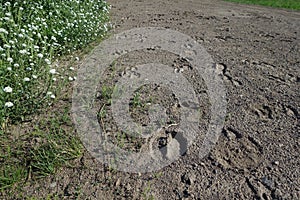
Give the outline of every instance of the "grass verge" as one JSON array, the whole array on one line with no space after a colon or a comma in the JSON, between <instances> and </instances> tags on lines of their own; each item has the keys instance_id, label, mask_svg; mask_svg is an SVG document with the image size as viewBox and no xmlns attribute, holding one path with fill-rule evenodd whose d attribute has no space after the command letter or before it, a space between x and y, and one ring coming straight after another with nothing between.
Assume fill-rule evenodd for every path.
<instances>
[{"instance_id":1,"label":"grass verge","mask_svg":"<svg viewBox=\"0 0 300 200\"><path fill-rule=\"evenodd\" d=\"M107 30L108 12L109 7L104 0L84 1L71 0L67 1L46 0L32 1L14 1L0 0L0 125L0 129L4 127L7 123L14 123L25 120L31 114L52 103L55 99L65 81L73 80L75 77L69 77L57 63L61 56L69 54L84 47L98 38L103 37Z\"/></svg>"},{"instance_id":2,"label":"grass verge","mask_svg":"<svg viewBox=\"0 0 300 200\"><path fill-rule=\"evenodd\" d=\"M78 138L76 138L72 122L70 118L69 109L69 105L66 105L58 109L49 116L41 116L35 121L35 125L32 128L32 124L25 124L12 127L4 134L0 135L0 164L0 191L4 194L6 189L16 188L25 183L29 180L33 180L53 174L60 167L70 164L70 161L80 157L83 151L83 147Z\"/></svg>"},{"instance_id":3,"label":"grass verge","mask_svg":"<svg viewBox=\"0 0 300 200\"><path fill-rule=\"evenodd\" d=\"M267 6L281 8L291 9L296 10L300 10L300 1L298 0L225 0L227 1L240 3L249 4L253 4Z\"/></svg>"},{"instance_id":4,"label":"grass verge","mask_svg":"<svg viewBox=\"0 0 300 200\"><path fill-rule=\"evenodd\" d=\"M30 182L54 173L62 166L71 166L73 160L80 157L84 149L76 133L70 116L72 83L76 78L75 73L81 56L86 54L105 37L108 27L108 11L109 7L104 0L86 1L71 0L67 1L46 0L36 1L12 1L0 0L0 126L0 199L12 199L22 192L22 187Z\"/></svg>"}]
</instances>

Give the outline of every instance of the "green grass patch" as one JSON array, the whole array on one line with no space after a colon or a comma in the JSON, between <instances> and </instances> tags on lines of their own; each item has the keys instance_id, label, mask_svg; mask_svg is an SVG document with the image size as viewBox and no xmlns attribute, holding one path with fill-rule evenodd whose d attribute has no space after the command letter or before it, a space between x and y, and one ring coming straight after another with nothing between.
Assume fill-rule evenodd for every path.
<instances>
[{"instance_id":1,"label":"green grass patch","mask_svg":"<svg viewBox=\"0 0 300 200\"><path fill-rule=\"evenodd\" d=\"M59 167L69 165L75 159L81 156L83 151L83 147L79 139L75 136L75 132L70 118L69 105L65 105L67 106L59 109L47 118L43 116L39 117L40 119L36 121L34 127L24 125L22 126L16 126L0 136L0 193L5 191L5 189L14 188L23 184L27 182L25 181L38 179L55 173Z\"/></svg>"},{"instance_id":2,"label":"green grass patch","mask_svg":"<svg viewBox=\"0 0 300 200\"><path fill-rule=\"evenodd\" d=\"M291 9L296 10L300 10L300 1L298 0L225 0L227 1L240 3L249 4L253 4L267 6L281 8Z\"/></svg>"},{"instance_id":3,"label":"green grass patch","mask_svg":"<svg viewBox=\"0 0 300 200\"><path fill-rule=\"evenodd\" d=\"M75 51L104 36L108 28L108 11L109 7L104 0L84 1L73 0L65 1L49 0L27 1L16 1L0 0L0 129L4 127L7 123L13 123L25 120L27 116L52 103L56 98L62 86L65 82L74 80L74 77L68 77L57 63L61 56L70 54Z\"/></svg>"},{"instance_id":4,"label":"green grass patch","mask_svg":"<svg viewBox=\"0 0 300 200\"><path fill-rule=\"evenodd\" d=\"M82 155L83 149L82 144L77 136L70 116L72 83L76 78L75 73L81 57L86 54L105 37L108 30L108 4L103 0L85 1L72 0L66 1L47 0L31 1L16 1L0 0L0 198L5 198L22 194L22 186L27 183L54 173L62 166L71 166L74 160Z\"/></svg>"}]
</instances>

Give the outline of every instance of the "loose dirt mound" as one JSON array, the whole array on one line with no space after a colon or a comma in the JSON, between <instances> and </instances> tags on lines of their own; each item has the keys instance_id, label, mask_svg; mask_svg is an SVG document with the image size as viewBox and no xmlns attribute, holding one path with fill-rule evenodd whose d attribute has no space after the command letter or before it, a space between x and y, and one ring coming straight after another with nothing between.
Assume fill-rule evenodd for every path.
<instances>
[{"instance_id":1,"label":"loose dirt mound","mask_svg":"<svg viewBox=\"0 0 300 200\"><path fill-rule=\"evenodd\" d=\"M27 194L32 195L47 196L47 194L57 194L58 198L72 199L76 197L80 199L152 199L220 199L300 199L299 145L300 119L300 42L300 13L284 10L232 4L220 1L186 0L182 1L172 0L141 0L137 1L125 0L120 1L110 0L112 7L112 22L116 33L136 27L163 27L177 30L190 36L206 48L213 58L222 74L228 95L228 115L222 133L218 143L208 156L201 160L197 159L197 143L191 146L187 153L177 161L156 173L136 174L117 172L97 162L86 153L75 168L64 169L54 176L30 186L27 190ZM120 69L130 67L156 59L160 62L179 69L189 68L187 62L165 52L157 52L150 50L132 52L116 62ZM204 97L202 102L204 115L203 132L209 119L208 98ZM171 105L175 100L171 98L167 90L153 95ZM142 110L134 110L131 115L142 123L147 121L147 117ZM176 109L170 112L176 117ZM109 125L110 119L102 120ZM204 83L200 76L199 83ZM156 87L151 85L150 90ZM101 106L105 102L99 102Z\"/></svg>"}]
</instances>

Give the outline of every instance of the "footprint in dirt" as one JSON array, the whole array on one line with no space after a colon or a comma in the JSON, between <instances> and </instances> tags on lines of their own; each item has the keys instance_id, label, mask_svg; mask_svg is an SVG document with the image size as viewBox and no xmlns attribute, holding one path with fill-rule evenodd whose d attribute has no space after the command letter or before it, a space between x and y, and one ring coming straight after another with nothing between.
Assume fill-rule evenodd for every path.
<instances>
[{"instance_id":1,"label":"footprint in dirt","mask_svg":"<svg viewBox=\"0 0 300 200\"><path fill-rule=\"evenodd\" d=\"M221 140L217 150L213 152L215 158L223 167L228 168L247 169L257 166L260 162L262 155L263 148L260 144L256 139L237 130L231 127L223 129L223 133L226 139Z\"/></svg>"}]
</instances>

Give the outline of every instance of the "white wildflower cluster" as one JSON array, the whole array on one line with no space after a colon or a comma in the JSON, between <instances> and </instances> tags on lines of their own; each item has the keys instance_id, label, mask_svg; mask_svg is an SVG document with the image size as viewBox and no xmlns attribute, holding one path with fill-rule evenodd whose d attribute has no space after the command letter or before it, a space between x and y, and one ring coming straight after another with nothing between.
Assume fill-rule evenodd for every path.
<instances>
[{"instance_id":1,"label":"white wildflower cluster","mask_svg":"<svg viewBox=\"0 0 300 200\"><path fill-rule=\"evenodd\" d=\"M67 80L72 81L76 80L76 76L64 75L57 72L58 68L53 65L53 60L66 53L70 53L79 48L104 35L108 28L107 22L109 18L107 14L110 8L107 4L105 0L99 0L81 1L77 0L61 1L50 0L40 1L29 1L11 1L3 2L0 8L0 37L2 42L0 42L0 72L2 73L0 77L0 95L0 107L4 107L13 109L16 107L21 108L22 106L16 106L21 98L23 102L27 100L26 105L34 105L34 101L40 102L41 93L46 95L48 100L56 98L55 93L55 88L51 88L53 84L48 82L58 81L62 76ZM18 115L22 115L22 111L19 111ZM2 117L0 111L0 122ZM74 67L69 69L73 71ZM53 92L46 91L45 94L45 89ZM80 60L77 56L75 59Z\"/></svg>"},{"instance_id":2,"label":"white wildflower cluster","mask_svg":"<svg viewBox=\"0 0 300 200\"><path fill-rule=\"evenodd\" d=\"M8 86L3 89L5 91L3 92L10 93L14 90L10 87Z\"/></svg>"},{"instance_id":3,"label":"white wildflower cluster","mask_svg":"<svg viewBox=\"0 0 300 200\"><path fill-rule=\"evenodd\" d=\"M49 91L48 93L47 91L47 97L48 95L51 99L55 99L56 97L53 93Z\"/></svg>"}]
</instances>

